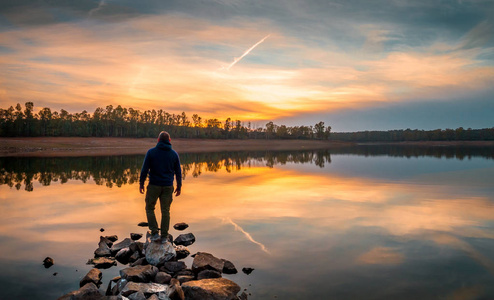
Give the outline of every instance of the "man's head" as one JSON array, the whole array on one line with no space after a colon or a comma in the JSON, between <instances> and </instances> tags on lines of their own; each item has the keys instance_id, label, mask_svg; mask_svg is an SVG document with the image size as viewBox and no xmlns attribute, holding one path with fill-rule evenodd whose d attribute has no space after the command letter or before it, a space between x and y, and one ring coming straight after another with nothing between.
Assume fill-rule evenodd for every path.
<instances>
[{"instance_id":1,"label":"man's head","mask_svg":"<svg viewBox=\"0 0 494 300\"><path fill-rule=\"evenodd\" d=\"M158 137L158 142L169 142L171 140L170 137L169 133L165 131L164 131L160 132L160 133Z\"/></svg>"}]
</instances>

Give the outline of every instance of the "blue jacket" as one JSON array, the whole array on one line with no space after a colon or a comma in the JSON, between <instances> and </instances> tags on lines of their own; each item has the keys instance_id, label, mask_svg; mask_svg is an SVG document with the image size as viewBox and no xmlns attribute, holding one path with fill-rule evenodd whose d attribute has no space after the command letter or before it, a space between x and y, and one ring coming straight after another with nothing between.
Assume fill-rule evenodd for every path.
<instances>
[{"instance_id":1,"label":"blue jacket","mask_svg":"<svg viewBox=\"0 0 494 300\"><path fill-rule=\"evenodd\" d=\"M142 187L149 173L149 184L160 186L173 186L174 176L175 175L177 182L177 189L181 189L182 183L182 175L180 161L177 152L173 150L170 142L159 141L155 148L149 149L145 157L140 176L140 184Z\"/></svg>"}]
</instances>

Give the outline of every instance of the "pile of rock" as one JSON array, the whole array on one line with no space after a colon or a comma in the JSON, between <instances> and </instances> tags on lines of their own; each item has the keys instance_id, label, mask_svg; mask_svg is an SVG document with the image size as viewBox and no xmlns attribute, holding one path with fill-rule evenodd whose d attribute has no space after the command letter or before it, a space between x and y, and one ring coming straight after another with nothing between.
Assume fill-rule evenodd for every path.
<instances>
[{"instance_id":1,"label":"pile of rock","mask_svg":"<svg viewBox=\"0 0 494 300\"><path fill-rule=\"evenodd\" d=\"M187 247L195 242L195 236L191 233L179 235L174 241L170 234L167 241L152 241L148 232L145 243L137 241L143 236L139 234L131 234L131 239L127 238L116 244L117 236L102 236L95 252L95 258L89 260L87 264L93 264L94 268L80 281L80 289L69 293L58 299L100 299L163 300L207 299L220 300L228 300L247 299L247 295L244 291L239 297L240 287L233 281L223 278L221 274L236 274L237 270L232 262L218 258L209 253L199 252L193 255L193 262L190 268L181 260L189 256L190 252ZM104 296L98 289L101 284L102 274L99 269L113 267L117 261L129 267L120 270L120 276L113 278L109 283ZM184 223L179 223L173 227L181 231L189 226Z\"/></svg>"}]
</instances>

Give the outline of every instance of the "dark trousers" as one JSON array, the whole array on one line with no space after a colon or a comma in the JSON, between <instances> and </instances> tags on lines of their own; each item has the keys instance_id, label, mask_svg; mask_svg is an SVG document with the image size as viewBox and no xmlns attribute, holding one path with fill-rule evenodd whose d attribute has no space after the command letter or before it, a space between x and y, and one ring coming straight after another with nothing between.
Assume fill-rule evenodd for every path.
<instances>
[{"instance_id":1,"label":"dark trousers","mask_svg":"<svg viewBox=\"0 0 494 300\"><path fill-rule=\"evenodd\" d=\"M161 237L167 237L169 228L170 218L170 209L174 188L173 186L158 186L149 184L147 188L145 200L146 204L146 211L147 219L149 224L149 228L152 234L160 232L159 230L155 214L155 208L158 198L160 199L161 215Z\"/></svg>"}]
</instances>

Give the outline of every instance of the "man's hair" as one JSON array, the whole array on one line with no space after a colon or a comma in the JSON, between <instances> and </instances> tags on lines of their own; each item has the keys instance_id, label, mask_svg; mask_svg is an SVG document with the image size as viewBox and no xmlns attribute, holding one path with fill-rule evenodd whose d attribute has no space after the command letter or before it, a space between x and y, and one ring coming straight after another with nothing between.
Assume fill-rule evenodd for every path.
<instances>
[{"instance_id":1,"label":"man's hair","mask_svg":"<svg viewBox=\"0 0 494 300\"><path fill-rule=\"evenodd\" d=\"M170 141L170 136L168 132L164 131L160 132L160 133L158 137L158 141L166 141L166 142Z\"/></svg>"}]
</instances>

